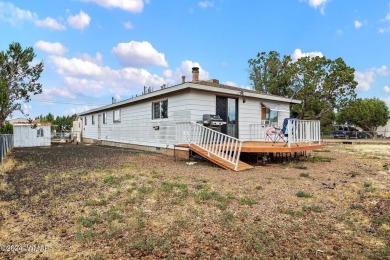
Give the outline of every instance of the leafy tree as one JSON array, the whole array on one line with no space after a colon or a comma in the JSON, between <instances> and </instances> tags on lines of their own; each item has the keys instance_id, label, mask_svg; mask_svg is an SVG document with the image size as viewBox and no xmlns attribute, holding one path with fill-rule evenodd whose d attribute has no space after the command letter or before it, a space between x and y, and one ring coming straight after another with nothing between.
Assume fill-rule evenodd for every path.
<instances>
[{"instance_id":1,"label":"leafy tree","mask_svg":"<svg viewBox=\"0 0 390 260\"><path fill-rule=\"evenodd\" d=\"M280 57L280 54L275 51L270 51L268 54L265 52L258 53L256 58L248 61L250 69L250 79L252 82L252 88L260 92L263 92L277 95L286 96L291 95L294 93L288 88L291 84L291 80L293 72L292 69L295 69L290 66L292 61L290 56L284 56L282 60Z\"/></svg>"},{"instance_id":2,"label":"leafy tree","mask_svg":"<svg viewBox=\"0 0 390 260\"><path fill-rule=\"evenodd\" d=\"M0 54L0 127L3 125L7 117L11 115L15 111L20 111L23 113L21 109L21 102L30 102L30 95L40 94L42 91L42 85L38 82L44 66L42 61L33 65L32 61L36 56L32 47L29 47L25 49L18 43L11 43L7 51L1 51Z\"/></svg>"},{"instance_id":3,"label":"leafy tree","mask_svg":"<svg viewBox=\"0 0 390 260\"><path fill-rule=\"evenodd\" d=\"M386 125L388 119L389 113L389 109L384 101L380 100L377 98L367 98L365 99L358 99L350 101L347 106L340 110L337 115L337 121L342 124L347 123L354 124L362 128L367 131L372 132L376 135L376 131L379 126Z\"/></svg>"},{"instance_id":4,"label":"leafy tree","mask_svg":"<svg viewBox=\"0 0 390 260\"><path fill-rule=\"evenodd\" d=\"M6 122L1 129L0 133L3 134L13 134L13 125L11 123L7 122Z\"/></svg>"},{"instance_id":5,"label":"leafy tree","mask_svg":"<svg viewBox=\"0 0 390 260\"><path fill-rule=\"evenodd\" d=\"M292 116L302 119L323 119L326 114L330 115L334 109L340 109L350 100L356 98L355 90L357 83L354 79L354 69L346 65L344 61L340 58L333 60L322 57L303 57L293 62L290 56L284 56L282 60L278 52L272 51L268 53L263 52L258 54L256 59L251 59L248 61L250 69L250 79L255 90L286 97L293 97L302 101L301 105L293 105L291 109Z\"/></svg>"}]
</instances>

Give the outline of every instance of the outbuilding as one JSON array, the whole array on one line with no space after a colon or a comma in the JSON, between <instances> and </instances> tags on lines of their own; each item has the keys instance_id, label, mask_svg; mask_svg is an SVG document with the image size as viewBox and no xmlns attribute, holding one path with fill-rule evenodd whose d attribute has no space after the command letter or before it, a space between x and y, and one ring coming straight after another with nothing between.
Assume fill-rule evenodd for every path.
<instances>
[{"instance_id":1,"label":"outbuilding","mask_svg":"<svg viewBox=\"0 0 390 260\"><path fill-rule=\"evenodd\" d=\"M45 123L47 122L43 123L13 123L14 141L14 147L28 147L47 146L51 146L51 132L50 134L51 127L51 123Z\"/></svg>"}]
</instances>

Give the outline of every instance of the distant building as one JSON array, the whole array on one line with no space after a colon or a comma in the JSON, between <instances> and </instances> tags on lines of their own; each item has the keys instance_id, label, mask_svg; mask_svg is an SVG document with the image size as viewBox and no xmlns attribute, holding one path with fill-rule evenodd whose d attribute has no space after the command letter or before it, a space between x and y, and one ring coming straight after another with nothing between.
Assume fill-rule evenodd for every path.
<instances>
[{"instance_id":1,"label":"distant building","mask_svg":"<svg viewBox=\"0 0 390 260\"><path fill-rule=\"evenodd\" d=\"M51 123L39 123L41 122L34 123L30 123L13 123L14 141L14 147L26 147L47 146L51 146L51 132L50 134Z\"/></svg>"},{"instance_id":2,"label":"distant building","mask_svg":"<svg viewBox=\"0 0 390 260\"><path fill-rule=\"evenodd\" d=\"M387 124L383 126L381 126L377 128L377 132L378 136L383 136L381 137L389 138L390 136L390 115L388 118Z\"/></svg>"}]
</instances>

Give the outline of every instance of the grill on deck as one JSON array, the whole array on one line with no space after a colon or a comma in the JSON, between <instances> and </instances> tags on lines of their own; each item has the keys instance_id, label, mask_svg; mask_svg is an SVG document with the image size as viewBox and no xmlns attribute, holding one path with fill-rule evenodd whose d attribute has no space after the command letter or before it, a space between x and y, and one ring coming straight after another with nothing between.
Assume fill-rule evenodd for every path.
<instances>
[{"instance_id":1,"label":"grill on deck","mask_svg":"<svg viewBox=\"0 0 390 260\"><path fill-rule=\"evenodd\" d=\"M207 127L217 131L221 132L221 126L226 124L227 123L223 121L219 115L205 114L203 116L203 121L197 122Z\"/></svg>"}]
</instances>

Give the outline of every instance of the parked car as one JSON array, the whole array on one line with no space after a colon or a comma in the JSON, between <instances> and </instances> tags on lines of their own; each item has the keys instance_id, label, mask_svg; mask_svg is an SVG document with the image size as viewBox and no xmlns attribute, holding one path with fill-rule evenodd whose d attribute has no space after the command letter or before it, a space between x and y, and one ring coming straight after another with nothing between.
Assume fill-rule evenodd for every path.
<instances>
[{"instance_id":1,"label":"parked car","mask_svg":"<svg viewBox=\"0 0 390 260\"><path fill-rule=\"evenodd\" d=\"M337 126L335 130L332 131L332 134L334 138L343 138L347 139L352 138L362 139L363 138L367 138L367 134L365 131L359 130L353 126Z\"/></svg>"}]
</instances>

